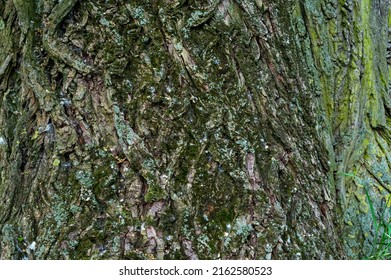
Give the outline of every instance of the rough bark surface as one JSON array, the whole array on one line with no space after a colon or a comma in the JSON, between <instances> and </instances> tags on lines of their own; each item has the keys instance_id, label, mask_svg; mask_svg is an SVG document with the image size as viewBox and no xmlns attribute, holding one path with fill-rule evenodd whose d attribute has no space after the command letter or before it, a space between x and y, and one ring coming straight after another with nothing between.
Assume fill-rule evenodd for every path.
<instances>
[{"instance_id":1,"label":"rough bark surface","mask_svg":"<svg viewBox=\"0 0 391 280\"><path fill-rule=\"evenodd\" d=\"M391 137L388 125L390 120L390 38L391 16L389 0L340 1L202 0L126 1L73 0L51 1L0 0L0 259L305 259L358 258L366 254L376 237L370 222L370 212L363 187L367 185L380 217L391 188L389 144ZM346 177L343 173L352 173L358 177Z\"/></svg>"}]
</instances>

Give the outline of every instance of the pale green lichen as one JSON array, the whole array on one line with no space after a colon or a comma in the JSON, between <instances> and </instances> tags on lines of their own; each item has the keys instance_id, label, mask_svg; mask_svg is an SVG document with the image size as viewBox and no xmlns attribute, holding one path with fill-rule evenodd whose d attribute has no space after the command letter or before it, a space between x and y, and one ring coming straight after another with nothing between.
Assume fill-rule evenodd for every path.
<instances>
[{"instance_id":1,"label":"pale green lichen","mask_svg":"<svg viewBox=\"0 0 391 280\"><path fill-rule=\"evenodd\" d=\"M5 23L2 17L0 15L0 30L3 30L5 27Z\"/></svg>"},{"instance_id":2,"label":"pale green lichen","mask_svg":"<svg viewBox=\"0 0 391 280\"><path fill-rule=\"evenodd\" d=\"M250 233L254 230L252 226L246 221L246 217L242 216L237 218L233 227L233 231L235 231L235 234L241 238L242 242L247 238Z\"/></svg>"}]
</instances>

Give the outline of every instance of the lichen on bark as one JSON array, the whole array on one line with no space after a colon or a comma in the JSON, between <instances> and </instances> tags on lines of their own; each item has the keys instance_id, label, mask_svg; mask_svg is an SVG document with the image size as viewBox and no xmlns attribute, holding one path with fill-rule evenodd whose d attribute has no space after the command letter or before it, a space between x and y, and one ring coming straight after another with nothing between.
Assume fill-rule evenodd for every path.
<instances>
[{"instance_id":1,"label":"lichen on bark","mask_svg":"<svg viewBox=\"0 0 391 280\"><path fill-rule=\"evenodd\" d=\"M369 211L359 182L340 174L351 173L372 179L371 190L381 211L382 192L388 188L388 121L389 65L385 62L390 13L386 1L260 1L238 0L188 1L85 1L67 0L56 2L41 0L28 5L23 1L0 0L0 64L1 122L0 141L0 199L0 258L63 259L320 259L361 257L374 237L368 225ZM341 233L344 229L350 233L345 239Z\"/></svg>"}]
</instances>

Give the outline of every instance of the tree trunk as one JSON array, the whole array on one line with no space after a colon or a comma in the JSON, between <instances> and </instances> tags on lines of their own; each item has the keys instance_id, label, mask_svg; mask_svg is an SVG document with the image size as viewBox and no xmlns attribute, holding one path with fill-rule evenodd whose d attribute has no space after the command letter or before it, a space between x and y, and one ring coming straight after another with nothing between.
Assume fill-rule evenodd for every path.
<instances>
[{"instance_id":1,"label":"tree trunk","mask_svg":"<svg viewBox=\"0 0 391 280\"><path fill-rule=\"evenodd\" d=\"M388 146L390 142L390 43L391 13L389 0L289 0L202 0L127 1L73 0L51 1L0 0L0 200L0 258L5 259L321 259L361 258L369 252L377 238L365 190L369 193L377 215L381 216L386 196L391 192L390 153Z\"/></svg>"}]
</instances>

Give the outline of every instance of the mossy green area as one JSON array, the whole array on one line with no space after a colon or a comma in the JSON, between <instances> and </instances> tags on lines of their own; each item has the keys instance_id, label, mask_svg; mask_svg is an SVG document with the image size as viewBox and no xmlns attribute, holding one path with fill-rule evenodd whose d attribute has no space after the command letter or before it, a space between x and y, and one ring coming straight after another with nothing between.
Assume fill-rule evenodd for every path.
<instances>
[{"instance_id":1,"label":"mossy green area","mask_svg":"<svg viewBox=\"0 0 391 280\"><path fill-rule=\"evenodd\" d=\"M309 44L306 50L308 68L316 79L313 86L322 92L322 98L319 104L321 110L329 116L320 123L322 137L329 146L330 158L336 190L340 205L344 231L348 232L344 247L349 257L365 257L378 236L371 224L373 218L362 186L350 178L338 175L344 173L354 173L359 177L368 180L369 192L374 202L377 219L384 208L382 204L386 198L388 185L385 178L389 172L388 163L388 121L389 117L387 95L389 84L389 66L385 60L389 32L387 26L389 14L380 12L388 9L385 3L377 4L372 1L361 1L360 3L331 1L323 1L315 3L308 1L302 5L301 14L305 13L304 22L309 35Z\"/></svg>"}]
</instances>

